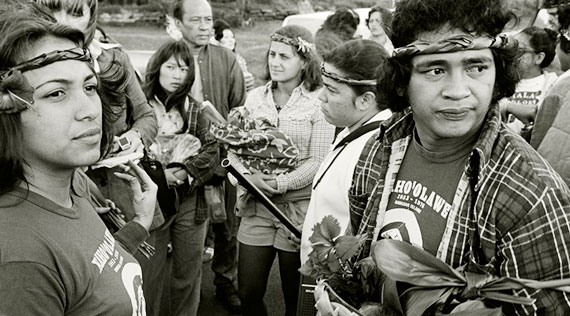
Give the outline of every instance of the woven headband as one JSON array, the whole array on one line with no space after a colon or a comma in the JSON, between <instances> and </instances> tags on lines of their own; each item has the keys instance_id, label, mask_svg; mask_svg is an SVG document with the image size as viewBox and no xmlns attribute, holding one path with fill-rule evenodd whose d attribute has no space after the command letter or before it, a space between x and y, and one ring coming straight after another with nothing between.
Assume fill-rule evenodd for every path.
<instances>
[{"instance_id":1,"label":"woven headband","mask_svg":"<svg viewBox=\"0 0 570 316\"><path fill-rule=\"evenodd\" d=\"M88 50L80 47L75 47L67 50L58 50L46 53L19 64L7 70L0 72L0 114L8 114L17 113L27 108L33 108L33 99L32 95L34 90L23 75L23 72L40 68L55 62L67 60L75 60L93 63Z\"/></svg>"},{"instance_id":2,"label":"woven headband","mask_svg":"<svg viewBox=\"0 0 570 316\"><path fill-rule=\"evenodd\" d=\"M337 74L329 72L325 70L324 63L321 63L321 74L324 76L334 80L338 82L347 84L351 85L362 86L376 86L377 82L376 79L365 80L361 80L353 79L341 76Z\"/></svg>"},{"instance_id":3,"label":"woven headband","mask_svg":"<svg viewBox=\"0 0 570 316\"><path fill-rule=\"evenodd\" d=\"M270 36L270 40L273 41L281 42L292 46L297 47L297 51L299 51L303 53L307 53L311 50L315 50L315 45L305 40L300 37L292 38L275 33Z\"/></svg>"},{"instance_id":4,"label":"woven headband","mask_svg":"<svg viewBox=\"0 0 570 316\"><path fill-rule=\"evenodd\" d=\"M440 53L448 53L467 50L477 50L487 48L504 49L510 46L515 45L516 41L510 41L506 34L501 34L494 38L488 37L477 37L469 35L458 35L436 42L430 42L422 40L415 41L407 46L396 48L393 53L393 57L397 58L406 57L412 57L418 55L422 55Z\"/></svg>"}]
</instances>

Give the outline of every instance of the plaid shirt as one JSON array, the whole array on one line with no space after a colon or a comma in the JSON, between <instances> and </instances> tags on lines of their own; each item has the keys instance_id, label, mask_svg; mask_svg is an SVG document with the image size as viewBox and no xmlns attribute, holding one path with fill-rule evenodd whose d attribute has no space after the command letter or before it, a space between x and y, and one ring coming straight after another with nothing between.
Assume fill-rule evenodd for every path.
<instances>
[{"instance_id":1,"label":"plaid shirt","mask_svg":"<svg viewBox=\"0 0 570 316\"><path fill-rule=\"evenodd\" d=\"M473 149L456 191L443 236L437 254L438 258L455 268L463 267L472 271L480 270L500 276L540 280L570 278L570 191L558 175L523 139L509 131L499 118L498 106L492 105L482 131ZM376 240L386 210L388 197L391 192L414 128L414 123L411 110L407 109L381 124L378 137L373 137L366 145L357 164L349 194L351 222L351 230L359 234L367 234L367 240L363 255L369 255L371 240ZM517 295L535 298L537 302L528 306L507 304L502 308L506 314L531 315L535 314L570 315L570 295L560 291L526 289L515 291Z\"/></svg>"},{"instance_id":2,"label":"plaid shirt","mask_svg":"<svg viewBox=\"0 0 570 316\"><path fill-rule=\"evenodd\" d=\"M200 223L208 219L209 215L207 206L204 195L204 186L212 177L220 159L219 152L219 147L213 137L209 132L209 122L201 113L198 104L188 98L185 101L185 107L188 113L188 126L187 133L194 135L200 139L201 146L198 154L189 158L183 162L186 170L194 180L189 192L183 192L187 194L195 192L198 196L197 201L197 207L196 222ZM160 121L169 119L166 115L163 119L161 113L167 114L162 103L157 98L149 100L158 118L159 126L159 130L162 123ZM181 115L173 115L172 120L181 119ZM177 111L176 107L169 110L172 111Z\"/></svg>"},{"instance_id":3,"label":"plaid shirt","mask_svg":"<svg viewBox=\"0 0 570 316\"><path fill-rule=\"evenodd\" d=\"M249 93L244 107L249 111L249 118L265 118L273 125L277 127L284 133L288 135L299 150L298 162L295 170L277 176L277 190L282 193L303 188L311 184L316 173L334 138L334 126L326 122L319 106L318 96L321 90L310 91L302 84L294 89L287 103L278 112L273 98L272 81L263 86L256 88ZM238 160L230 157L230 161L240 172L245 173L249 171Z\"/></svg>"}]
</instances>

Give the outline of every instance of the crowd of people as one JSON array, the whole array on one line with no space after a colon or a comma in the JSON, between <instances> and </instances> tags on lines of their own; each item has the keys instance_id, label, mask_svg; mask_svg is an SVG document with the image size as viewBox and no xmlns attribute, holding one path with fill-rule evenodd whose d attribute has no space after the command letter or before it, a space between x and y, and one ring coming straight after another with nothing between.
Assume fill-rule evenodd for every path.
<instances>
[{"instance_id":1,"label":"crowd of people","mask_svg":"<svg viewBox=\"0 0 570 316\"><path fill-rule=\"evenodd\" d=\"M246 316L269 315L264 300L271 268L277 256L286 316L299 314L300 284L315 282L301 275L302 266L314 260L313 252L327 246L312 236L332 237L320 224L326 218L335 218L340 236L359 236L361 242L352 259L375 258L379 275L385 261L398 260L396 253L374 256L383 239L410 244L458 274L468 273L470 285L445 301L434 301L430 312L447 313L466 309L510 315L566 315L570 313L570 128L570 8L558 8L558 30L531 26L515 33L504 34L505 26L517 18L501 0L399 0L394 13L380 6L371 8L366 22L371 34L365 39L360 37L358 13L344 7L331 14L314 36L307 28L295 25L278 27L267 39L263 85L256 87L243 57L236 52L236 39L229 23L214 19L208 0L175 0L172 4L172 27L180 35L161 44L149 60L144 77L137 75L121 45L103 40L97 33L98 0L7 0L0 8L0 315L197 315L201 297L203 259L211 247L216 296L229 312ZM386 315L408 315L412 277L395 281L387 271L376 303ZM513 278L501 296L484 295L478 288L483 280ZM351 275L336 249L322 259ZM221 166L222 159L260 192L249 192L241 179ZM263 195L281 212L278 217ZM416 278L416 271L396 271Z\"/></svg>"}]
</instances>

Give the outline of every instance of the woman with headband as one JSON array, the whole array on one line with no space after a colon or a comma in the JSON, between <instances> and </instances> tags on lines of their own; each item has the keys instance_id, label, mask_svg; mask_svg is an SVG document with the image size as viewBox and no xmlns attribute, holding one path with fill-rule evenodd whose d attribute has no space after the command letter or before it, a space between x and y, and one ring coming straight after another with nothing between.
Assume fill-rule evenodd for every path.
<instances>
[{"instance_id":1,"label":"woman with headband","mask_svg":"<svg viewBox=\"0 0 570 316\"><path fill-rule=\"evenodd\" d=\"M327 122L342 130L336 137L331 150L325 157L313 181L311 198L303 226L301 241L301 264L305 263L312 249L309 239L312 233L313 227L328 215L334 216L339 222L341 229L341 235L345 233L350 221L349 211L348 190L351 184L353 172L361 152L368 139L378 130L380 122L390 117L391 113L384 101L376 91L376 80L381 60L388 58L388 54L379 43L369 40L351 40L339 46L324 56L324 62L321 67L323 82L324 86L320 95L321 109Z\"/></svg>"},{"instance_id":2,"label":"woman with headband","mask_svg":"<svg viewBox=\"0 0 570 316\"><path fill-rule=\"evenodd\" d=\"M244 107L252 118L264 118L290 137L299 150L298 160L294 170L277 176L264 174L260 172L251 173L236 159L232 159L232 164L267 195L300 228L303 222L310 198L311 183L318 167L332 142L334 127L326 122L319 108L318 97L322 83L319 68L319 59L315 53L312 36L309 30L300 26L293 25L280 28L271 36L267 59L268 83L251 91L248 95ZM238 196L237 214L242 218L238 232L239 250L238 274L239 290L243 315L268 315L263 300L270 270L276 254L278 255L282 287L285 299L286 315L295 315L296 311L300 264L297 244L291 240L291 233L259 202L253 199L246 200Z\"/></svg>"},{"instance_id":3,"label":"woman with headband","mask_svg":"<svg viewBox=\"0 0 570 316\"><path fill-rule=\"evenodd\" d=\"M108 78L118 83L113 88L125 96L113 128L114 139L106 158L143 152L143 146L151 143L157 133L157 124L155 115L145 96L139 83L135 72L126 53L119 44L108 44L99 42L94 37L97 25L98 7L98 0L32 0L50 11L58 23L64 24L80 30L84 34L86 47L93 57L95 70L101 77ZM129 220L133 215L133 211L130 205L130 196L124 192L126 188L122 182L118 182L112 174L118 169L105 167L86 171L88 175L92 178L106 198L111 199ZM153 224L153 230L164 221L158 207ZM141 256L139 259L144 268L149 259ZM114 79L125 75L125 80L119 81Z\"/></svg>"},{"instance_id":4,"label":"woman with headband","mask_svg":"<svg viewBox=\"0 0 570 316\"><path fill-rule=\"evenodd\" d=\"M515 93L511 97L501 100L500 105L504 119L507 124L515 133L519 134L529 142L536 114L550 89L556 81L559 76L555 73L544 70L552 63L556 56L557 32L551 30L533 26L526 28L513 36L519 43L519 71L521 79L517 85Z\"/></svg>"},{"instance_id":5,"label":"woman with headband","mask_svg":"<svg viewBox=\"0 0 570 316\"><path fill-rule=\"evenodd\" d=\"M0 187L0 315L145 315L141 267L132 255L147 236L156 202L157 187L143 170L131 162L114 176L129 183L134 193L133 206L135 217L113 236L101 220L92 204L101 195L80 168L96 162L108 149L112 141L111 126L115 117L116 95L99 94L103 88L93 68L89 52L83 48L83 34L77 30L45 20L23 5L0 12L0 169L2 173Z\"/></svg>"}]
</instances>

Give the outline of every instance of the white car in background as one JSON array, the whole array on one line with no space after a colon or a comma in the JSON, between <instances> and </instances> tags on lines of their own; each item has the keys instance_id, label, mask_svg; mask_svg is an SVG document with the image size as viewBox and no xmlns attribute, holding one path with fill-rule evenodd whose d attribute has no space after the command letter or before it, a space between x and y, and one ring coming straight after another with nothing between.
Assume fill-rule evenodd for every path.
<instances>
[{"instance_id":1,"label":"white car in background","mask_svg":"<svg viewBox=\"0 0 570 316\"><path fill-rule=\"evenodd\" d=\"M322 11L312 13L291 15L286 17L282 22L282 26L291 25L300 25L305 27L311 31L314 36L316 32L324 22L328 16L334 13L334 11ZM360 19L360 23L357 29L357 34L361 35L365 39L370 36L370 32L366 24L366 20L368 19L368 14L371 8L357 8L353 10L358 14Z\"/></svg>"}]
</instances>

